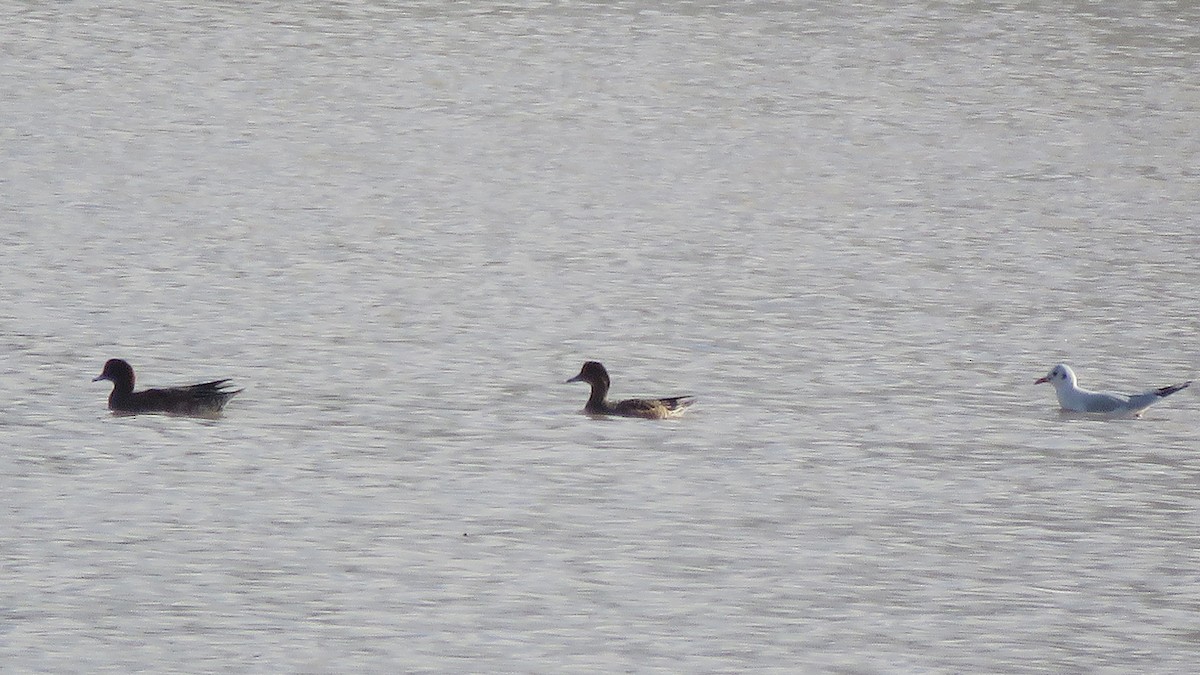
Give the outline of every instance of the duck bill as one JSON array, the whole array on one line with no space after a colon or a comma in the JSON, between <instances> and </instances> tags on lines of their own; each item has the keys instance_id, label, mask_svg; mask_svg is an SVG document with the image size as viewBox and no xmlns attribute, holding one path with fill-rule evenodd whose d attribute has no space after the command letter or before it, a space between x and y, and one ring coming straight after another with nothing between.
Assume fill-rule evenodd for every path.
<instances>
[{"instance_id":1,"label":"duck bill","mask_svg":"<svg viewBox=\"0 0 1200 675\"><path fill-rule=\"evenodd\" d=\"M582 378L582 374L573 377L565 381L564 383L571 383L583 381Z\"/></svg>"},{"instance_id":2,"label":"duck bill","mask_svg":"<svg viewBox=\"0 0 1200 675\"><path fill-rule=\"evenodd\" d=\"M92 382L96 382L104 380L109 380L109 377L105 375L102 374L92 379Z\"/></svg>"},{"instance_id":3,"label":"duck bill","mask_svg":"<svg viewBox=\"0 0 1200 675\"><path fill-rule=\"evenodd\" d=\"M1038 384L1045 383L1049 382L1049 377L1047 376L1043 376L1035 381L1034 384Z\"/></svg>"}]
</instances>

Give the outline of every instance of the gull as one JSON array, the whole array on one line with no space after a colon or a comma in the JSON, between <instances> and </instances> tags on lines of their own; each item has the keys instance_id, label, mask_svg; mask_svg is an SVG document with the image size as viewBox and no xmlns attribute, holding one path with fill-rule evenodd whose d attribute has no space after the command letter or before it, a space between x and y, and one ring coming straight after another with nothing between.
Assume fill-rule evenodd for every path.
<instances>
[{"instance_id":1,"label":"gull","mask_svg":"<svg viewBox=\"0 0 1200 675\"><path fill-rule=\"evenodd\" d=\"M1062 409L1070 412L1128 414L1138 416L1147 408L1161 399L1189 387L1191 381L1130 395L1107 392L1095 392L1078 387L1075 373L1067 364L1058 364L1052 368L1047 375L1035 381L1035 385L1048 382L1054 386L1057 398Z\"/></svg>"}]
</instances>

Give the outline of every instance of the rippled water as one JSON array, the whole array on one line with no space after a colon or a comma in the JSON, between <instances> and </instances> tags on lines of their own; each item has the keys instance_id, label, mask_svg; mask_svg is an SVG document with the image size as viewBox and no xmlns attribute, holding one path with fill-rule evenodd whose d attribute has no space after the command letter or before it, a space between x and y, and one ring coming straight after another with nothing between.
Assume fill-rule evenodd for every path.
<instances>
[{"instance_id":1,"label":"rippled water","mask_svg":"<svg viewBox=\"0 0 1200 675\"><path fill-rule=\"evenodd\" d=\"M165 3L137 10L112 4L28 4L11 14L0 79L7 108L0 122L0 334L5 405L0 411L0 659L15 671L396 672L400 671L1193 672L1200 664L1200 498L1195 393L1185 390L1134 421L1060 417L1049 389L1031 384L1058 360L1073 363L1084 385L1133 390L1197 377L1200 11L1184 3L930 3L794 7L786 3L380 3ZM246 390L218 421L107 414L107 385L88 382L110 356L130 359L145 387L232 376ZM701 403L680 421L594 420L579 414L587 388L563 383L589 358L608 365L617 395L697 393Z\"/></svg>"}]
</instances>

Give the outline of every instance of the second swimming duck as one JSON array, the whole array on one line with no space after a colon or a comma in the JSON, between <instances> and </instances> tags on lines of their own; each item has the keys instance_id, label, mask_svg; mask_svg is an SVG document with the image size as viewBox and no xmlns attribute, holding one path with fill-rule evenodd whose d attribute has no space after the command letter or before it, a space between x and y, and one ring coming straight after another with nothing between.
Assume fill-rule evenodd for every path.
<instances>
[{"instance_id":1,"label":"second swimming duck","mask_svg":"<svg viewBox=\"0 0 1200 675\"><path fill-rule=\"evenodd\" d=\"M696 400L691 396L681 396L652 399L629 399L611 403L606 398L611 385L607 371L601 363L589 360L583 366L580 373L566 382L588 382L591 386L591 394L584 409L586 413L594 415L610 415L656 419L674 417L683 413Z\"/></svg>"},{"instance_id":2,"label":"second swimming duck","mask_svg":"<svg viewBox=\"0 0 1200 675\"><path fill-rule=\"evenodd\" d=\"M188 386L145 390L138 392L133 392L135 377L132 367L123 359L110 359L105 363L102 373L92 381L109 380L114 385L108 401L108 408L118 414L130 414L156 412L180 415L207 416L216 416L234 395L242 391L228 389L229 379L224 379Z\"/></svg>"}]
</instances>

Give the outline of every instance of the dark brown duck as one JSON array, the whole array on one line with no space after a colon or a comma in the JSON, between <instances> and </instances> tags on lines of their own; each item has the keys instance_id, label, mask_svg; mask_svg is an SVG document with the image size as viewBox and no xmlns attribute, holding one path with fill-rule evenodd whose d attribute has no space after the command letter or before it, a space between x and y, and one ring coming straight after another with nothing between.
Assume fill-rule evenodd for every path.
<instances>
[{"instance_id":1,"label":"dark brown duck","mask_svg":"<svg viewBox=\"0 0 1200 675\"><path fill-rule=\"evenodd\" d=\"M663 398L637 398L611 402L606 399L610 386L610 381L607 371L601 363L589 360L583 366L580 373L566 382L588 382L591 386L591 394L584 409L586 413L594 415L610 415L656 419L674 417L683 413L696 400L691 396L679 396Z\"/></svg>"},{"instance_id":2,"label":"dark brown duck","mask_svg":"<svg viewBox=\"0 0 1200 675\"><path fill-rule=\"evenodd\" d=\"M144 390L139 392L133 392L135 379L133 369L125 360L111 359L105 363L102 373L92 381L108 380L114 384L108 400L108 408L114 412L127 414L157 412L184 415L210 416L218 414L233 396L242 391L230 389L229 378L187 386Z\"/></svg>"}]
</instances>

